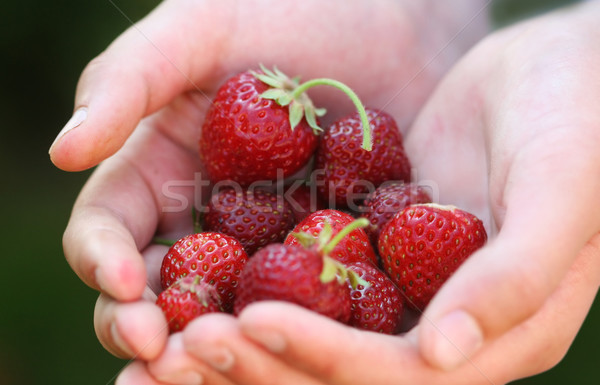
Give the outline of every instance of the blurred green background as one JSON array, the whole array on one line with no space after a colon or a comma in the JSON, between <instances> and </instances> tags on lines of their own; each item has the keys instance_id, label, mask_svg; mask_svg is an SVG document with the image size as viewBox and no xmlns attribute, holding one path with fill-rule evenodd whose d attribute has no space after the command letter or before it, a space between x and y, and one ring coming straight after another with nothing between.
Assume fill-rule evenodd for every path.
<instances>
[{"instance_id":1,"label":"blurred green background","mask_svg":"<svg viewBox=\"0 0 600 385\"><path fill-rule=\"evenodd\" d=\"M0 115L3 119L0 134L0 165L4 179L0 193L3 209L0 276L0 384L111 384L119 371L126 363L105 352L95 338L92 321L96 293L87 287L72 273L62 254L61 239L74 199L90 172L66 173L54 168L49 161L47 151L55 136L71 114L75 87L79 74L87 62L100 52L122 31L131 25L127 17L136 22L158 4L158 0L56 0L49 2L34 0L2 2L0 30L2 91L0 95ZM596 384L600 341L600 304L596 303L565 360L547 373L517 383L523 385L546 384ZM566 1L537 0L533 1L504 0L496 3L494 11L501 25L544 7L551 7Z\"/></svg>"}]
</instances>

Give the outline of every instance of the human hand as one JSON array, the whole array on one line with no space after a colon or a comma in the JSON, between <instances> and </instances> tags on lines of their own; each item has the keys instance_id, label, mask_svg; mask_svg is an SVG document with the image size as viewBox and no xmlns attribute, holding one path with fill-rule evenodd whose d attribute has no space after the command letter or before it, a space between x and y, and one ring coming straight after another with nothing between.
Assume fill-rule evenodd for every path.
<instances>
[{"instance_id":1,"label":"human hand","mask_svg":"<svg viewBox=\"0 0 600 385\"><path fill-rule=\"evenodd\" d=\"M225 316L203 317L190 325L173 351L189 359L176 367L182 373L221 373L215 383L270 384L284 377L289 384L410 383L478 384L504 383L547 370L562 359L585 318L600 284L600 208L596 202L600 189L600 156L597 150L600 140L600 114L595 105L600 96L600 56L593 47L599 36L597 25L600 3L594 2L535 19L492 35L470 52L446 77L419 116L406 138L406 146L421 181L436 181L441 202L456 204L484 218L494 233L492 240L457 271L423 313L420 323L406 337L389 337L353 330L291 305L276 303L255 304L242 313L237 322ZM168 358L162 356L139 371L158 378L169 372ZM126 384L132 371L125 371L122 384Z\"/></svg>"},{"instance_id":2,"label":"human hand","mask_svg":"<svg viewBox=\"0 0 600 385\"><path fill-rule=\"evenodd\" d=\"M286 3L262 1L236 3L171 0L163 3L148 17L125 33L87 67L79 82L76 98L76 113L50 149L51 160L60 168L73 171L89 168L106 159L95 171L78 198L64 236L65 256L74 270L84 282L102 292L96 307L95 326L99 339L108 350L119 356L151 359L158 356L167 342L165 322L153 300L158 288L157 267L165 247L149 245L154 234L174 238L192 230L188 210L175 213L162 210L171 203L161 188L172 181L192 181L196 172L201 169L196 152L198 129L216 88L227 75L257 66L259 62L277 65L290 74L301 74L306 78L323 76L335 78L353 87L370 107L386 106L404 128L409 124L443 73L486 29L485 17L472 20L482 2L467 1L434 7L427 0L420 3L391 1L349 3L340 0L332 2L305 1L291 9ZM316 103L326 105L339 96L323 91L313 93ZM336 103L330 119L349 110L350 104ZM448 45L447 36L455 34L467 23L470 27ZM193 202L193 188L182 188L181 195ZM344 66L339 65L340 56L344 58ZM473 9L465 17L464 9Z\"/></svg>"},{"instance_id":3,"label":"human hand","mask_svg":"<svg viewBox=\"0 0 600 385\"><path fill-rule=\"evenodd\" d=\"M513 27L489 37L467 55L442 83L413 126L406 145L422 178L436 181L440 186L442 203L453 202L459 206L469 207L497 231L496 239L462 267L426 310L418 331L419 348L425 359L436 367L453 368L478 352L480 348L550 311L539 325L546 337L528 359L512 366L510 380L538 373L540 360L545 370L562 359L587 313L598 288L598 258L581 263L582 256L594 251L600 228L598 196L600 192L600 157L597 150L600 140L600 114L593 100L598 100L600 59L594 43L600 34L596 24L600 11L600 2L591 2L550 14ZM554 332L556 327L564 327L562 311L578 315L567 328L568 334ZM442 166L421 150L425 144L430 145L429 152L446 158ZM567 297L562 297L560 292L581 288ZM566 303L557 303L556 296Z\"/></svg>"}]
</instances>

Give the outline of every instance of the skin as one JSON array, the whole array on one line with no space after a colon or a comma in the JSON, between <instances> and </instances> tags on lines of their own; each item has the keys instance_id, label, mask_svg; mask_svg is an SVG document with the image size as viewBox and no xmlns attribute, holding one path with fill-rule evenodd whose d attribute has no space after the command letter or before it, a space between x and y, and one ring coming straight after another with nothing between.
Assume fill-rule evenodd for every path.
<instances>
[{"instance_id":1,"label":"skin","mask_svg":"<svg viewBox=\"0 0 600 385\"><path fill-rule=\"evenodd\" d=\"M87 120L67 133L61 133L50 151L52 161L63 170L79 171L103 161L81 191L64 236L65 254L73 269L85 283L101 291L94 321L99 340L114 355L136 359L119 376L117 384L188 384L269 384L282 377L290 384L420 383L499 384L547 370L562 359L585 318L600 284L600 208L596 203L600 188L600 159L600 115L593 101L600 99L600 57L593 45L600 36L595 22L600 14L600 2L591 2L531 20L486 37L462 57L463 53L485 33L486 21L472 18L486 2L460 1L457 8L423 3L423 8L405 1L343 4L304 1L292 12L279 2L245 2L234 8L223 2L179 1L166 1L138 25L122 35L84 70L77 90L76 107L87 106ZM189 211L164 212L173 202L164 194L163 185L174 180L190 181L201 167L196 152L197 130L216 88L226 76L261 63L277 66L292 75L333 77L353 87L367 105L383 108L397 119L406 136L405 147L417 172L416 181L435 187L440 203L452 203L483 218L490 232L490 242L463 265L433 300L416 327L404 336L383 336L352 329L289 304L272 302L249 306L237 319L227 315L209 315L192 322L184 332L167 337L165 320L153 302L158 288L158 266L166 248L150 244L153 234L174 238L191 230ZM250 21L263 16L271 28L304 25L294 50L277 35ZM341 96L334 91L314 90L314 103L326 105ZM330 108L329 120L352 110L350 103ZM192 203L194 189L181 187L181 193ZM344 69L335 63L343 53ZM362 40L361 50L349 49Z\"/></svg>"}]
</instances>

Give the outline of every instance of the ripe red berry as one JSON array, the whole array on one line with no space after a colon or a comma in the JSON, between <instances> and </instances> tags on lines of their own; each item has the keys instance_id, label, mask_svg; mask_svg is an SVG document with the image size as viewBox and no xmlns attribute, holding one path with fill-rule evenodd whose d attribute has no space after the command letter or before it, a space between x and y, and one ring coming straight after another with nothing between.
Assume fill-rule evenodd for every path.
<instances>
[{"instance_id":1,"label":"ripe red berry","mask_svg":"<svg viewBox=\"0 0 600 385\"><path fill-rule=\"evenodd\" d=\"M332 209L323 209L315 212L306 217L304 220L297 224L293 231L286 238L284 243L290 245L296 245L300 244L299 240L292 233L303 232L313 236L316 240L327 223L331 226L332 236L338 234L341 230L354 221L354 218L350 215L341 211ZM357 261L367 261L377 265L377 257L373 248L363 228L356 228L348 235L341 240L328 254L333 259L345 264Z\"/></svg>"},{"instance_id":2,"label":"ripe red berry","mask_svg":"<svg viewBox=\"0 0 600 385\"><path fill-rule=\"evenodd\" d=\"M253 189L245 190L226 188L220 190L212 196L207 206L207 211L204 217L204 225L206 230L223 233L234 237L240 241L249 256L253 254L260 248L268 244L282 241L295 224L294 214L288 202L284 200L282 196L266 191Z\"/></svg>"},{"instance_id":3,"label":"ripe red berry","mask_svg":"<svg viewBox=\"0 0 600 385\"><path fill-rule=\"evenodd\" d=\"M323 278L324 264L333 262L317 252L315 248L307 249L303 247L279 244L271 244L260 250L250 259L243 272L234 306L234 313L238 314L249 304L257 301L270 300L278 300L291 302L346 324L350 316L350 296L347 282L338 280L335 275Z\"/></svg>"},{"instance_id":4,"label":"ripe red berry","mask_svg":"<svg viewBox=\"0 0 600 385\"><path fill-rule=\"evenodd\" d=\"M351 317L348 324L360 329L384 333L385 334L397 334L400 330L401 323L404 310L404 301L401 292L385 273L369 263L363 262L356 262L348 265L348 270L352 271L369 284L368 286L357 284L355 288L350 287L351 303Z\"/></svg>"},{"instance_id":5,"label":"ripe red berry","mask_svg":"<svg viewBox=\"0 0 600 385\"><path fill-rule=\"evenodd\" d=\"M190 321L204 314L223 311L220 298L214 286L202 281L199 276L188 276L180 279L159 294L156 303L162 310L168 322L170 332L172 333L183 330Z\"/></svg>"},{"instance_id":6,"label":"ripe red berry","mask_svg":"<svg viewBox=\"0 0 600 385\"><path fill-rule=\"evenodd\" d=\"M410 177L410 162L404 150L402 136L393 118L385 112L371 109L365 109L372 128L373 144L373 151L367 151L361 148L361 144L363 127L358 113L340 119L327 128L322 136L317 149L315 168L321 196L330 206L355 208L363 197L374 188L387 181L408 181Z\"/></svg>"},{"instance_id":7,"label":"ripe red berry","mask_svg":"<svg viewBox=\"0 0 600 385\"><path fill-rule=\"evenodd\" d=\"M374 247L377 247L378 238L382 229L395 214L409 205L423 203L431 203L432 199L426 189L420 186L410 183L393 182L389 184L385 183L367 195L360 210L361 216L368 219L371 225L365 229Z\"/></svg>"},{"instance_id":8,"label":"ripe red berry","mask_svg":"<svg viewBox=\"0 0 600 385\"><path fill-rule=\"evenodd\" d=\"M222 305L225 311L231 311L236 288L244 265L247 261L248 257L239 241L232 237L224 234L212 232L205 232L186 236L178 240L169 250L163 259L160 271L161 284L164 290L180 278L188 276L199 276L202 282L215 286L216 290L222 301Z\"/></svg>"},{"instance_id":9,"label":"ripe red berry","mask_svg":"<svg viewBox=\"0 0 600 385\"><path fill-rule=\"evenodd\" d=\"M406 207L392 218L384 228L379 237L379 250L385 270L390 277L405 294L408 306L422 311L443 284L469 256L485 244L487 237L482 221L473 215L452 206L444 206L433 204L420 204Z\"/></svg>"},{"instance_id":10,"label":"ripe red berry","mask_svg":"<svg viewBox=\"0 0 600 385\"><path fill-rule=\"evenodd\" d=\"M286 192L286 196L289 197L288 201L293 211L296 223L300 222L312 213L322 209L325 209L326 207L317 194L308 185L305 184L298 186L291 185Z\"/></svg>"},{"instance_id":11,"label":"ripe red berry","mask_svg":"<svg viewBox=\"0 0 600 385\"><path fill-rule=\"evenodd\" d=\"M272 88L257 77L255 71L246 71L227 80L218 91L207 113L201 132L199 143L199 152L210 180L214 182L231 179L245 187L258 180L275 180L278 176L278 170L284 177L294 173L304 166L312 155L317 145L317 136L304 118L293 129L290 123L289 107L280 105L275 101L261 96L264 92Z\"/></svg>"}]
</instances>

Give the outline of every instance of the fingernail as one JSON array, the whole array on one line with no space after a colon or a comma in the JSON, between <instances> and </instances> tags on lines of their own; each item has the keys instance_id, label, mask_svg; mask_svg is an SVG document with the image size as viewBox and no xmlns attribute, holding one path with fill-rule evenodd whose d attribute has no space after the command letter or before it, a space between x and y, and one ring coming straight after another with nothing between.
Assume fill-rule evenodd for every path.
<instances>
[{"instance_id":1,"label":"fingernail","mask_svg":"<svg viewBox=\"0 0 600 385\"><path fill-rule=\"evenodd\" d=\"M279 333L269 330L245 330L244 332L247 336L267 349L272 352L277 354L282 353L285 351L287 344L283 336Z\"/></svg>"},{"instance_id":2,"label":"fingernail","mask_svg":"<svg viewBox=\"0 0 600 385\"><path fill-rule=\"evenodd\" d=\"M122 351L131 357L135 356L134 355L134 354L131 350L131 349L125 342L122 338L117 328L116 323L112 322L110 329L112 339L114 344Z\"/></svg>"},{"instance_id":3,"label":"fingernail","mask_svg":"<svg viewBox=\"0 0 600 385\"><path fill-rule=\"evenodd\" d=\"M203 377L199 373L191 371L182 371L184 372L179 372L171 374L157 378L161 382L184 385L201 385L203 382Z\"/></svg>"},{"instance_id":4,"label":"fingernail","mask_svg":"<svg viewBox=\"0 0 600 385\"><path fill-rule=\"evenodd\" d=\"M433 364L443 369L448 370L454 369L474 355L483 344L483 334L476 320L466 312L461 310L457 310L448 314L435 323L438 333L435 333L434 339L432 343L433 349Z\"/></svg>"},{"instance_id":5,"label":"fingernail","mask_svg":"<svg viewBox=\"0 0 600 385\"><path fill-rule=\"evenodd\" d=\"M79 107L75 112L71 118L62 129L59 133L54 141L51 146L49 152L51 152L54 147L58 142L62 138L69 132L83 123L87 117L88 112L87 107Z\"/></svg>"},{"instance_id":6,"label":"fingernail","mask_svg":"<svg viewBox=\"0 0 600 385\"><path fill-rule=\"evenodd\" d=\"M214 347L206 345L198 349L194 349L193 354L198 358L215 369L219 371L224 372L228 371L232 368L235 363L235 358L232 352L228 349L224 347Z\"/></svg>"},{"instance_id":7,"label":"fingernail","mask_svg":"<svg viewBox=\"0 0 600 385\"><path fill-rule=\"evenodd\" d=\"M103 274L100 268L99 267L95 269L94 274L95 280L101 292L106 292L105 287Z\"/></svg>"}]
</instances>

